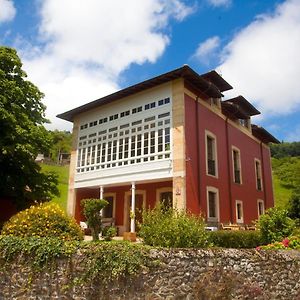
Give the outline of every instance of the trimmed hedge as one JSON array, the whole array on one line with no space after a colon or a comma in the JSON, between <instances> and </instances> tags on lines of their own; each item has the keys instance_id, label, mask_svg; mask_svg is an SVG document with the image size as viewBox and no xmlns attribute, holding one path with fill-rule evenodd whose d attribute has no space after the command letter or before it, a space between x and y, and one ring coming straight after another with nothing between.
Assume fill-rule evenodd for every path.
<instances>
[{"instance_id":1,"label":"trimmed hedge","mask_svg":"<svg viewBox=\"0 0 300 300\"><path fill-rule=\"evenodd\" d=\"M212 245L216 247L233 248L254 248L262 244L261 239L261 235L259 231L242 230L236 231L224 230L220 230L218 231L211 231L209 234L209 241Z\"/></svg>"}]
</instances>

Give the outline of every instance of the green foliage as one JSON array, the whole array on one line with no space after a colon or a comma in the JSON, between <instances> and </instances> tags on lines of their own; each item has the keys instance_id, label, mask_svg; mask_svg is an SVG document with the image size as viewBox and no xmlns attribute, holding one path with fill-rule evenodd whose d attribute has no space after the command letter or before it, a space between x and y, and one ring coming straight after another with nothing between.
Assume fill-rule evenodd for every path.
<instances>
[{"instance_id":1,"label":"green foliage","mask_svg":"<svg viewBox=\"0 0 300 300\"><path fill-rule=\"evenodd\" d=\"M108 227L103 228L102 232L102 236L104 239L104 240L108 241L112 240L112 239L115 235L116 237L117 231L116 227L112 226L108 226Z\"/></svg>"},{"instance_id":2,"label":"green foliage","mask_svg":"<svg viewBox=\"0 0 300 300\"><path fill-rule=\"evenodd\" d=\"M281 181L281 184L288 188L292 188L292 189L296 188L300 186L300 158L296 157L285 157L287 158L279 159L274 159L272 160L272 164L274 168L274 173L278 176Z\"/></svg>"},{"instance_id":3,"label":"green foliage","mask_svg":"<svg viewBox=\"0 0 300 300\"><path fill-rule=\"evenodd\" d=\"M293 249L300 250L300 237L298 236L291 236L291 237L283 239L281 242L276 242L266 245L258 247L257 250L262 250L260 249L267 250L281 250L279 249L287 250L291 250Z\"/></svg>"},{"instance_id":4,"label":"green foliage","mask_svg":"<svg viewBox=\"0 0 300 300\"><path fill-rule=\"evenodd\" d=\"M267 244L275 242L280 241L291 234L295 228L295 223L292 219L288 217L288 213L287 210L274 207L267 210L265 214L261 215L257 223L257 225L261 233L262 241L263 244Z\"/></svg>"},{"instance_id":5,"label":"green foliage","mask_svg":"<svg viewBox=\"0 0 300 300\"><path fill-rule=\"evenodd\" d=\"M271 144L270 147L272 157L278 158L289 157L293 157L300 156L300 142L294 142L290 143L286 142L284 142L280 144Z\"/></svg>"},{"instance_id":6,"label":"green foliage","mask_svg":"<svg viewBox=\"0 0 300 300\"><path fill-rule=\"evenodd\" d=\"M22 237L55 237L64 240L82 240L83 236L82 231L74 219L66 215L58 205L53 203L45 203L32 206L28 209L22 211L12 217L9 221L4 224L1 234L6 235Z\"/></svg>"},{"instance_id":7,"label":"green foliage","mask_svg":"<svg viewBox=\"0 0 300 300\"><path fill-rule=\"evenodd\" d=\"M47 121L45 118L45 107L41 101L43 95L35 85L26 79L26 74L22 69L22 63L15 50L7 47L0 47L0 179L0 195L16 199L19 208L27 207L34 201L46 201L50 199L52 195L58 195L56 175L52 174L41 174L39 165L35 162L35 158L39 152L47 151L51 143L51 139L47 131L42 124Z\"/></svg>"},{"instance_id":8,"label":"green foliage","mask_svg":"<svg viewBox=\"0 0 300 300\"><path fill-rule=\"evenodd\" d=\"M245 230L234 231L228 230L219 230L217 231L211 231L209 234L209 241L212 245L217 247L232 248L254 248L260 245L261 245L261 236L259 231Z\"/></svg>"},{"instance_id":9,"label":"green foliage","mask_svg":"<svg viewBox=\"0 0 300 300\"><path fill-rule=\"evenodd\" d=\"M32 236L33 237L26 237L26 238L14 236L6 236L2 235L4 236L0 236L0 258L6 263L12 262L13 260L17 260L30 265L34 270L42 269L53 263L54 259L64 257L69 257L75 252L78 247L78 242L64 242L63 240L51 237L40 238Z\"/></svg>"},{"instance_id":10,"label":"green foliage","mask_svg":"<svg viewBox=\"0 0 300 300\"><path fill-rule=\"evenodd\" d=\"M108 203L106 200L102 199L96 199L90 198L92 199L84 199L80 202L83 207L83 213L86 218L87 223L89 228L91 229L92 235L94 241L99 240L99 235L101 231L102 227L102 220L101 211Z\"/></svg>"},{"instance_id":11,"label":"green foliage","mask_svg":"<svg viewBox=\"0 0 300 300\"><path fill-rule=\"evenodd\" d=\"M153 266L153 262L149 256L149 252L150 248L137 244L126 242L117 242L113 241L111 242L99 242L86 244L82 250L86 258L84 268L86 270L82 280L83 282L92 281L95 279L99 279L103 281L107 281L128 275L135 275L141 268Z\"/></svg>"},{"instance_id":12,"label":"green foliage","mask_svg":"<svg viewBox=\"0 0 300 300\"><path fill-rule=\"evenodd\" d=\"M187 247L196 248L209 246L207 241L208 235L204 228L205 224L203 218L175 210L171 208L167 209L157 205L153 210L143 210L143 222L139 234L144 240L145 244L153 246L170 247Z\"/></svg>"},{"instance_id":13,"label":"green foliage","mask_svg":"<svg viewBox=\"0 0 300 300\"><path fill-rule=\"evenodd\" d=\"M31 267L33 271L44 269L55 264L55 259L59 258L70 257L79 252L82 258L81 262L82 272L78 277L73 277L74 283L78 284L100 280L103 282L108 282L112 279L118 279L119 277L137 274L143 268L148 268L157 264L150 258L149 253L150 248L140 245L123 242L103 242L91 243L72 241L65 241L58 239L49 237L45 238L31 237L24 238L12 236L0 236L0 266L4 265L13 261L17 261Z\"/></svg>"},{"instance_id":14,"label":"green foliage","mask_svg":"<svg viewBox=\"0 0 300 300\"><path fill-rule=\"evenodd\" d=\"M72 140L72 134L68 131L63 131L56 130L52 131L49 131L50 136L52 141L51 146L49 150L49 153L45 153L50 156L53 161L58 162L59 160L59 155L62 153L69 153L71 152Z\"/></svg>"},{"instance_id":15,"label":"green foliage","mask_svg":"<svg viewBox=\"0 0 300 300\"><path fill-rule=\"evenodd\" d=\"M298 188L294 190L288 202L288 206L287 208L289 217L298 221L298 225L300 221L300 187L298 187Z\"/></svg>"}]
</instances>

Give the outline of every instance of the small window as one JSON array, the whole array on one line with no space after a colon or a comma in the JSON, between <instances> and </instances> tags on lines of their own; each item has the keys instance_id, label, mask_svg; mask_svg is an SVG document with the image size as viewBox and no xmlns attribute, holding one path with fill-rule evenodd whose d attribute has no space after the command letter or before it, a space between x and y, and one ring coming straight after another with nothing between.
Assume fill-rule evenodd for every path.
<instances>
[{"instance_id":1,"label":"small window","mask_svg":"<svg viewBox=\"0 0 300 300\"><path fill-rule=\"evenodd\" d=\"M243 214L243 202L238 200L236 202L236 222L239 223L244 223Z\"/></svg>"},{"instance_id":2,"label":"small window","mask_svg":"<svg viewBox=\"0 0 300 300\"><path fill-rule=\"evenodd\" d=\"M207 175L209 175L217 177L217 164L216 145L216 138L211 134L206 134L206 159Z\"/></svg>"},{"instance_id":3,"label":"small window","mask_svg":"<svg viewBox=\"0 0 300 300\"><path fill-rule=\"evenodd\" d=\"M262 183L262 175L261 164L260 160L256 159L255 160L255 166L256 182L256 186L257 190L262 191L263 188Z\"/></svg>"},{"instance_id":4,"label":"small window","mask_svg":"<svg viewBox=\"0 0 300 300\"><path fill-rule=\"evenodd\" d=\"M264 201L259 199L257 203L258 213L258 217L259 217L264 214L265 210Z\"/></svg>"},{"instance_id":5,"label":"small window","mask_svg":"<svg viewBox=\"0 0 300 300\"><path fill-rule=\"evenodd\" d=\"M233 179L235 183L239 184L243 183L241 181L241 158L239 149L235 148L234 147L232 151L233 167Z\"/></svg>"},{"instance_id":6,"label":"small window","mask_svg":"<svg viewBox=\"0 0 300 300\"><path fill-rule=\"evenodd\" d=\"M219 204L218 193L218 189L211 187L207 187L207 215L208 221L217 222L219 219Z\"/></svg>"},{"instance_id":7,"label":"small window","mask_svg":"<svg viewBox=\"0 0 300 300\"><path fill-rule=\"evenodd\" d=\"M114 216L114 196L105 196L104 194L104 199L109 203L103 208L102 213L102 217L105 218L113 218Z\"/></svg>"}]
</instances>

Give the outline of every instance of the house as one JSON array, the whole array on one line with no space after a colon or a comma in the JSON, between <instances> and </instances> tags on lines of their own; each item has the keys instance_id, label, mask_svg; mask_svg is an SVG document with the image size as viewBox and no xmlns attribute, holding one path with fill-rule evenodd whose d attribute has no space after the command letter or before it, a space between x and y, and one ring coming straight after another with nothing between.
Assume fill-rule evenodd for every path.
<instances>
[{"instance_id":1,"label":"house","mask_svg":"<svg viewBox=\"0 0 300 300\"><path fill-rule=\"evenodd\" d=\"M144 207L152 208L159 202L196 214L203 214L208 224L215 225L222 223L236 223L249 224L268 208L274 206L269 144L279 142L264 128L251 124L251 117L261 113L242 96L222 101L222 93L233 88L215 71L200 75L186 65L172 71L129 87L59 115L59 118L73 122L73 147L71 156L68 207L68 212L76 218L78 222L83 219L80 202L84 198L105 198L110 203L103 211L104 220L116 224L120 234L129 230L134 232L136 222L141 220L140 210Z\"/></svg>"}]
</instances>

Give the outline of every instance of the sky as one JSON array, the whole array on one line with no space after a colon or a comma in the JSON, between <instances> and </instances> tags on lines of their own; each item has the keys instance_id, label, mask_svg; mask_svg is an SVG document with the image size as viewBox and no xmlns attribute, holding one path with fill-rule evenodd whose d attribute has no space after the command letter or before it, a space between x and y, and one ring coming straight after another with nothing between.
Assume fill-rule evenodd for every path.
<instances>
[{"instance_id":1,"label":"sky","mask_svg":"<svg viewBox=\"0 0 300 300\"><path fill-rule=\"evenodd\" d=\"M264 127L281 141L300 141L300 0L149 0L0 0L0 45L16 48L30 80L45 94L43 102L47 107L46 114L51 123L46 126L48 129L71 130L73 124L56 118L56 115L116 91L187 64L200 74L214 69L235 88L224 93L224 100L241 94L263 113L252 121Z\"/></svg>"}]
</instances>

